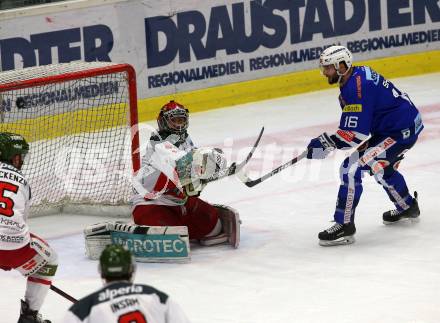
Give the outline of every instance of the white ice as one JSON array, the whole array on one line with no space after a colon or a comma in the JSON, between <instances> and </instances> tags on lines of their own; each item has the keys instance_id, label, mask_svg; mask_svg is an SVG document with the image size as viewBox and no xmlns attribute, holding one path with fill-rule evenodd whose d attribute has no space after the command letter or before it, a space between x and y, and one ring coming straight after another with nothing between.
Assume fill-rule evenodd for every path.
<instances>
[{"instance_id":1,"label":"white ice","mask_svg":"<svg viewBox=\"0 0 440 323\"><path fill-rule=\"evenodd\" d=\"M150 284L170 294L181 306L193 323L273 323L284 322L429 323L440 322L440 220L438 196L440 189L440 96L440 73L393 80L397 87L407 92L422 112L425 128L418 143L407 154L400 167L410 189L418 191L422 220L416 224L382 225L381 213L393 207L383 190L370 176L364 178L364 192L356 214L357 242L350 246L324 248L318 245L317 233L331 225L339 182L338 169L347 152L338 152L324 161L303 161L253 188L248 188L234 177L209 185L201 196L207 201L230 205L238 210L242 219L242 240L239 249L234 250L227 246L207 247L193 246L190 264L138 264L136 282ZM260 175L301 152L310 138L336 128L339 118L338 89L332 88L328 90L244 105L191 115L190 132L198 146L221 146L233 160L243 158L263 124L266 129L260 148L248 169L252 177ZM96 262L85 258L82 231L86 224L103 220L96 217L71 215L57 215L30 219L31 230L49 241L59 254L59 269L53 284L78 298L93 292L101 286ZM17 272L1 272L0 323L17 322L19 310L19 299L24 295L25 281ZM70 302L50 291L41 312L54 322L60 322Z\"/></svg>"}]
</instances>

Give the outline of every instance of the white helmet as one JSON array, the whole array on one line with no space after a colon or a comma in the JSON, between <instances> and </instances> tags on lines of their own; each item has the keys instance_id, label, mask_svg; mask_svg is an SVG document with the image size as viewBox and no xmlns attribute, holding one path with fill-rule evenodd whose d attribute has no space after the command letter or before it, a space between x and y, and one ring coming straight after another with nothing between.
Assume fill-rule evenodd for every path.
<instances>
[{"instance_id":1,"label":"white helmet","mask_svg":"<svg viewBox=\"0 0 440 323\"><path fill-rule=\"evenodd\" d=\"M339 63L344 62L347 68L346 74L352 65L353 56L351 52L347 48L343 46L338 46L334 45L336 46L331 46L326 49L321 53L320 58L320 65L321 73L323 70L323 66L334 65L338 75L341 76L345 74L339 73Z\"/></svg>"}]
</instances>

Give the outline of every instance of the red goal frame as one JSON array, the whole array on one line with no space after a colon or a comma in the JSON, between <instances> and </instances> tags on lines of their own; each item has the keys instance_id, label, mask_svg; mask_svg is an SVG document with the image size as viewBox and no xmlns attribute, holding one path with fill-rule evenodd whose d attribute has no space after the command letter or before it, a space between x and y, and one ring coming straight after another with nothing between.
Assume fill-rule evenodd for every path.
<instances>
[{"instance_id":1,"label":"red goal frame","mask_svg":"<svg viewBox=\"0 0 440 323\"><path fill-rule=\"evenodd\" d=\"M139 138L138 123L138 111L137 98L136 77L136 73L133 67L128 64L116 64L100 67L92 67L88 69L72 72L63 73L56 75L51 75L6 83L0 84L0 93L7 91L27 88L40 85L57 83L90 77L125 72L127 77L129 96L129 105L130 109L129 120L131 132L131 152L133 172L139 171L140 165Z\"/></svg>"}]
</instances>

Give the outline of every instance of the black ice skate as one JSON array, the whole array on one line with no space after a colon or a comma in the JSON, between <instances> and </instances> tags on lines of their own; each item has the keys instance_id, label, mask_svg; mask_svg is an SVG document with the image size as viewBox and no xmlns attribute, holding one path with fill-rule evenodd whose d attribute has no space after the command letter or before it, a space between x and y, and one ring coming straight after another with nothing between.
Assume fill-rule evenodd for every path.
<instances>
[{"instance_id":1,"label":"black ice skate","mask_svg":"<svg viewBox=\"0 0 440 323\"><path fill-rule=\"evenodd\" d=\"M419 219L420 212L418 204L418 196L417 192L414 192L414 196L413 203L408 209L401 211L399 211L396 209L383 213L383 223L387 225L387 224L391 224L403 221L406 221L417 222Z\"/></svg>"},{"instance_id":2,"label":"black ice skate","mask_svg":"<svg viewBox=\"0 0 440 323\"><path fill-rule=\"evenodd\" d=\"M320 238L319 244L322 246L330 246L343 245L350 244L355 242L354 233L355 235L356 229L354 223L350 223L344 224L335 223L333 226L319 233L318 237Z\"/></svg>"},{"instance_id":3,"label":"black ice skate","mask_svg":"<svg viewBox=\"0 0 440 323\"><path fill-rule=\"evenodd\" d=\"M21 300L21 311L18 323L50 323L52 322L48 320L44 320L41 315L37 312L39 311L34 311L30 309L28 304L25 301Z\"/></svg>"}]
</instances>

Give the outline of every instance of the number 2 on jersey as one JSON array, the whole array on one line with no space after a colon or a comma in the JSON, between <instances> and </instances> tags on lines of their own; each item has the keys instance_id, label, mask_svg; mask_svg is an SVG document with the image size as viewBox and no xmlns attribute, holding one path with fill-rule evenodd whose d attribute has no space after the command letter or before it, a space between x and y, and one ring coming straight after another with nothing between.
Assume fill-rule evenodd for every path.
<instances>
[{"instance_id":1,"label":"number 2 on jersey","mask_svg":"<svg viewBox=\"0 0 440 323\"><path fill-rule=\"evenodd\" d=\"M13 209L14 205L14 201L11 198L4 195L6 190L7 191L17 193L19 187L15 185L7 182L0 182L0 214L4 216L11 217L14 215Z\"/></svg>"},{"instance_id":2,"label":"number 2 on jersey","mask_svg":"<svg viewBox=\"0 0 440 323\"><path fill-rule=\"evenodd\" d=\"M136 310L136 311L126 313L120 316L119 315L118 323L147 323L147 321L144 315L140 311Z\"/></svg>"}]
</instances>

